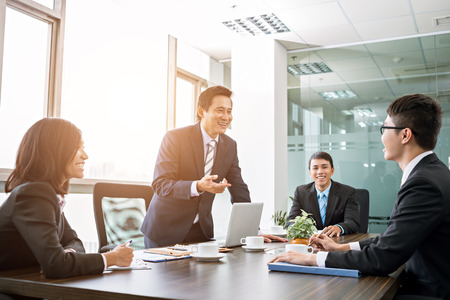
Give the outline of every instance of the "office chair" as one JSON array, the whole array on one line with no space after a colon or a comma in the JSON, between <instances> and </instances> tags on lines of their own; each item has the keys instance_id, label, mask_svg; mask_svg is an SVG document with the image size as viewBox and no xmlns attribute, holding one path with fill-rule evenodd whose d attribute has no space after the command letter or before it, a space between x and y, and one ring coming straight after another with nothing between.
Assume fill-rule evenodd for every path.
<instances>
[{"instance_id":1,"label":"office chair","mask_svg":"<svg viewBox=\"0 0 450 300\"><path fill-rule=\"evenodd\" d=\"M359 232L362 233L367 233L368 231L369 208L369 194L368 190L364 189L356 189L356 199L357 199L359 203L360 213L360 225Z\"/></svg>"},{"instance_id":2,"label":"office chair","mask_svg":"<svg viewBox=\"0 0 450 300\"><path fill-rule=\"evenodd\" d=\"M105 252L111 250L117 245L122 244L131 239L133 240L132 246L134 250L145 249L144 242L144 235L139 230L153 195L153 190L151 186L144 185L128 184L107 183L99 182L94 185L93 196L94 214L96 223L99 245L99 252Z\"/></svg>"}]
</instances>

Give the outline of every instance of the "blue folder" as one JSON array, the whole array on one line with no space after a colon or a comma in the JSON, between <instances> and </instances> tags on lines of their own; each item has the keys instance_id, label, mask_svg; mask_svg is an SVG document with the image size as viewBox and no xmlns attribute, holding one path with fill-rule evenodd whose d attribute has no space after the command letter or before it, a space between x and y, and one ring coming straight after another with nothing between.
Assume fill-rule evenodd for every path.
<instances>
[{"instance_id":1,"label":"blue folder","mask_svg":"<svg viewBox=\"0 0 450 300\"><path fill-rule=\"evenodd\" d=\"M309 266L305 266L287 263L281 262L277 263L269 263L268 266L269 270L276 271L283 271L288 272L303 273L323 275L343 276L350 277L360 277L362 273L358 270L348 269L330 268L326 268Z\"/></svg>"}]
</instances>

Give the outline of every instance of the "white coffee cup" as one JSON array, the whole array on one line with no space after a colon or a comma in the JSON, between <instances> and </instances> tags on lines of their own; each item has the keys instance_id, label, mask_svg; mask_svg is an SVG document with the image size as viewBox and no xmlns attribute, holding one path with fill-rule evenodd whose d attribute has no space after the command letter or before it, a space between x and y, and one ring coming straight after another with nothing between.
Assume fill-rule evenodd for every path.
<instances>
[{"instance_id":1,"label":"white coffee cup","mask_svg":"<svg viewBox=\"0 0 450 300\"><path fill-rule=\"evenodd\" d=\"M248 236L245 238L241 238L240 242L242 243L240 244L246 244L247 247L252 248L262 248L264 244L264 237L258 236Z\"/></svg>"},{"instance_id":2,"label":"white coffee cup","mask_svg":"<svg viewBox=\"0 0 450 300\"><path fill-rule=\"evenodd\" d=\"M283 233L283 226L271 226L270 230L272 234L279 234Z\"/></svg>"},{"instance_id":3,"label":"white coffee cup","mask_svg":"<svg viewBox=\"0 0 450 300\"><path fill-rule=\"evenodd\" d=\"M286 244L285 248L286 252L288 251L292 251L306 254L311 253L313 252L313 248L314 247L303 244Z\"/></svg>"},{"instance_id":4,"label":"white coffee cup","mask_svg":"<svg viewBox=\"0 0 450 300\"><path fill-rule=\"evenodd\" d=\"M216 243L203 243L196 245L192 246L192 252L197 253L198 253L199 256L204 257L213 257L218 255L219 251L219 245Z\"/></svg>"}]
</instances>

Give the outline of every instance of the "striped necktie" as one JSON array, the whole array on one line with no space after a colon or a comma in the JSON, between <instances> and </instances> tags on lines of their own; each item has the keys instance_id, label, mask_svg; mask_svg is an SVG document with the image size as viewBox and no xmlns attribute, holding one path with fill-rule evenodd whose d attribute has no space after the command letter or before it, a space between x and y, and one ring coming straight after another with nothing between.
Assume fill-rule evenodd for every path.
<instances>
[{"instance_id":1,"label":"striped necktie","mask_svg":"<svg viewBox=\"0 0 450 300\"><path fill-rule=\"evenodd\" d=\"M320 213L322 221L322 224L325 225L326 210L327 206L327 198L324 193L321 193L320 196L319 201L319 205Z\"/></svg>"},{"instance_id":2,"label":"striped necktie","mask_svg":"<svg viewBox=\"0 0 450 300\"><path fill-rule=\"evenodd\" d=\"M210 175L213 166L214 160L214 150L216 142L217 141L213 140L208 143L208 150L205 161L205 169L204 167L205 172L205 176Z\"/></svg>"}]
</instances>

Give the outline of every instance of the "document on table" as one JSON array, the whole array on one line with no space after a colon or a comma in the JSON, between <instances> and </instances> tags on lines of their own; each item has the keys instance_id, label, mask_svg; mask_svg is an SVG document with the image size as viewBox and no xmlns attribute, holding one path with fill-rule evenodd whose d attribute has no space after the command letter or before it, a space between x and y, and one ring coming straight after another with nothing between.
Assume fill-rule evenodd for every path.
<instances>
[{"instance_id":1,"label":"document on table","mask_svg":"<svg viewBox=\"0 0 450 300\"><path fill-rule=\"evenodd\" d=\"M130 266L124 267L115 266L111 266L106 268L107 271L111 271L130 270L147 270L151 269L151 268L148 263L139 258L134 258Z\"/></svg>"},{"instance_id":2,"label":"document on table","mask_svg":"<svg viewBox=\"0 0 450 300\"><path fill-rule=\"evenodd\" d=\"M269 263L268 266L269 270L276 271L294 272L299 273L304 273L322 275L347 276L345 277L360 277L362 273L358 270L348 269L330 268L326 268L309 266L305 266L287 263L281 262L279 263Z\"/></svg>"}]
</instances>

